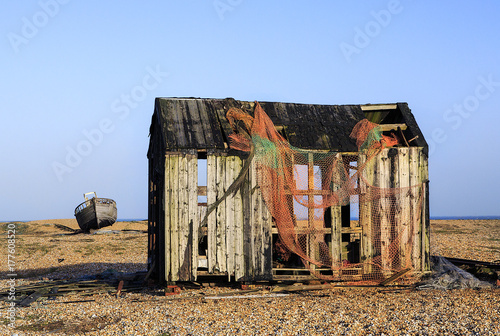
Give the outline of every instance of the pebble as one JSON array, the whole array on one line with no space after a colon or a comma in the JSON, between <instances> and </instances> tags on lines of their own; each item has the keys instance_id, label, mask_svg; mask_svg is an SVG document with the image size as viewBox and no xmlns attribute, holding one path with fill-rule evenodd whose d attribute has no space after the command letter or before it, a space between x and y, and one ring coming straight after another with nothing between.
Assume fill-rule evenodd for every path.
<instances>
[{"instance_id":1,"label":"pebble","mask_svg":"<svg viewBox=\"0 0 500 336\"><path fill-rule=\"evenodd\" d=\"M98 294L91 296L68 295L51 300L37 301L29 307L16 309L15 329L9 327L6 320L7 302L0 302L0 335L154 335L397 335L500 335L500 288L447 290L409 290L402 288L335 288L327 290L293 293L287 296L256 295L243 299L244 294L213 300L203 299L203 295L218 295L235 289L222 287L199 289L184 289L179 296L165 297L147 289L139 293L126 293L120 298L107 294ZM49 273L26 279L18 279L16 284L21 285L40 281L40 277L56 278L73 277L99 273L109 268L131 272L146 270L146 247L147 237L144 233L136 238L125 238L131 235L92 235L93 242L83 241L90 236L60 236L48 252L42 249L34 252L21 248L19 252L19 269L26 272L34 268L49 270L53 267L58 268ZM465 252L472 258L488 256L489 260L500 259L498 255L482 248L496 243L487 236L484 241L473 240L464 246L469 250L455 252L451 235L440 232L433 235L432 244L454 257L461 257ZM48 243L53 236L27 236L20 240L19 245ZM73 252L84 248L89 244L93 244L95 255L86 256ZM96 300L91 302L63 304L63 301ZM3 253L0 257L2 265L1 272L5 272L5 257ZM117 255L120 246L126 246L126 252ZM0 280L0 287L6 288L6 280Z\"/></svg>"},{"instance_id":2,"label":"pebble","mask_svg":"<svg viewBox=\"0 0 500 336\"><path fill-rule=\"evenodd\" d=\"M440 291L436 290L383 292L377 288L349 288L325 290L291 295L285 297L207 300L191 297L200 290L184 290L181 295L186 300L170 300L144 293L127 294L123 299L108 295L96 295L91 297L95 302L72 304L60 304L59 302L74 300L79 297L66 296L49 303L39 302L17 311L16 331L0 325L0 334L9 335L14 331L21 335L40 335L51 330L54 335L246 335L449 335L500 335L500 289ZM59 330L43 329L44 323L60 321ZM26 325L38 325L43 330L27 331ZM215 294L225 289L215 289ZM133 302L138 299L146 302Z\"/></svg>"}]
</instances>

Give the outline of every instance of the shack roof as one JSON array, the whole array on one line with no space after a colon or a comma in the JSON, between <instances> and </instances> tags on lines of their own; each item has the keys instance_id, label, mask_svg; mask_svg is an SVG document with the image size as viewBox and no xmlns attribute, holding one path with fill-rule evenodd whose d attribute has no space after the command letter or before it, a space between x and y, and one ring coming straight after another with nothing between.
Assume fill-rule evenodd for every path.
<instances>
[{"instance_id":1,"label":"shack roof","mask_svg":"<svg viewBox=\"0 0 500 336\"><path fill-rule=\"evenodd\" d=\"M427 148L427 144L409 108L407 103L354 105L329 105L307 104L275 102L259 102L274 124L292 145L303 149L322 150L341 152L357 152L355 140L350 138L350 134L356 123L365 118L380 124L395 123L406 123L407 129L403 132L408 140L417 137L411 146L419 146ZM164 150L169 151L195 150L202 151L228 151L228 138L233 132L226 118L227 111L232 107L240 108L253 116L254 102L236 100L232 98L221 99L205 98L156 98L151 128L151 135L156 128L161 134L161 140L150 139L153 141L161 141Z\"/></svg>"}]
</instances>

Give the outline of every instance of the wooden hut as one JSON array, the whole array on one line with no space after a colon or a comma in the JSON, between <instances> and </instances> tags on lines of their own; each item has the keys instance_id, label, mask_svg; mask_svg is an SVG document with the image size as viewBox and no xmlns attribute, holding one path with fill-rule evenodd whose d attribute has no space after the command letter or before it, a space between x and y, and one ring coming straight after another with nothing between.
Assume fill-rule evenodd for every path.
<instances>
[{"instance_id":1,"label":"wooden hut","mask_svg":"<svg viewBox=\"0 0 500 336\"><path fill-rule=\"evenodd\" d=\"M230 149L228 138L233 132L226 118L226 112L233 106L252 114L255 102L239 101L232 99L156 98L150 131L149 159L148 266L153 278L160 282L193 281L202 276L214 275L225 276L229 280L249 282L264 280L305 280L313 277L310 270L292 260L281 264L275 253L278 232L257 185L255 164L253 162L243 186L233 195L225 199L208 218L207 226L199 227L208 205L213 203L222 196L238 175L246 158L245 153ZM405 140L403 144L382 150L367 167L366 174L381 186L402 188L417 184L424 185L423 196L420 201L408 194L398 213L409 212L418 219L408 233L413 243L410 251L400 242L398 262L411 258L408 262L416 273L429 270L429 214L427 154L428 146L411 112L406 103L357 105L321 105L269 102L262 102L261 105L279 131L293 146L314 151L335 152L352 165L361 165L366 157L358 152L355 140L349 136L354 126L364 118L383 126L384 130L398 132ZM375 235L383 241L378 252L386 264L392 262L384 259L384 237L391 234L380 229L383 219L375 224L368 211L357 217L356 210L348 205L329 208L323 233L332 257L332 264L361 262L374 252L373 234L378 226L379 232ZM364 273L371 273L370 266L366 266L356 274L361 279ZM199 185L199 173L206 174L206 185ZM206 171L198 172L203 163Z\"/></svg>"}]
</instances>

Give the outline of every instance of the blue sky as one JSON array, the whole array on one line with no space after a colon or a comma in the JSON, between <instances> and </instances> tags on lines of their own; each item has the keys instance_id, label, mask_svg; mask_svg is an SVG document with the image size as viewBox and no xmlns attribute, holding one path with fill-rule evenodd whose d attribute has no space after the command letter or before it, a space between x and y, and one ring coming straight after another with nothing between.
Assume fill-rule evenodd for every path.
<instances>
[{"instance_id":1,"label":"blue sky","mask_svg":"<svg viewBox=\"0 0 500 336\"><path fill-rule=\"evenodd\" d=\"M2 105L0 128L0 220L23 220L73 217L73 210L83 199L83 192L96 191L98 196L114 198L118 203L119 218L147 218L147 160L148 134L155 97L203 97L327 104L351 104L407 102L431 147L430 164L431 216L500 216L498 193L500 186L500 142L498 138L500 119L500 45L496 38L500 28L500 3L496 1L323 1L178 0L166 1L128 1L26 0L3 2L0 13L1 89Z\"/></svg>"}]
</instances>

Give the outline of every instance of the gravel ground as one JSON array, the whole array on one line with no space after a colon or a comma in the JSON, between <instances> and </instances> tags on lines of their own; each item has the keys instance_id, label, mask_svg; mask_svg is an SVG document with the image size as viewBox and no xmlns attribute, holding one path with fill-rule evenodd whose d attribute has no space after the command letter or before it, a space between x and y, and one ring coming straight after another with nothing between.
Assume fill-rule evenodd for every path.
<instances>
[{"instance_id":1,"label":"gravel ground","mask_svg":"<svg viewBox=\"0 0 500 336\"><path fill-rule=\"evenodd\" d=\"M0 301L0 335L234 335L500 335L500 291L499 287L477 290L467 289L446 291L436 290L411 290L403 288L334 288L325 290L295 293L283 296L263 291L247 294L252 296L247 299L236 293L228 297L215 299L211 296L236 291L227 287L206 287L199 289L185 289L178 295L166 297L150 289L140 293L126 293L119 298L108 294L86 296L68 295L51 300L37 301L29 307L16 309L14 328L9 327L7 304ZM42 279L65 278L77 278L87 274L94 274L110 269L134 272L146 269L146 233L131 233L66 236L52 224L77 225L69 220L49 220L17 225L16 246L16 270L19 274L16 286L37 282ZM433 249L445 256L489 261L500 260L500 221L431 221ZM115 224L111 230L146 230L146 222ZM1 253L0 279L5 279L7 274L7 255ZM0 287L7 287L7 280L0 280ZM63 302L94 300L90 302L68 303Z\"/></svg>"}]
</instances>

